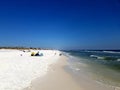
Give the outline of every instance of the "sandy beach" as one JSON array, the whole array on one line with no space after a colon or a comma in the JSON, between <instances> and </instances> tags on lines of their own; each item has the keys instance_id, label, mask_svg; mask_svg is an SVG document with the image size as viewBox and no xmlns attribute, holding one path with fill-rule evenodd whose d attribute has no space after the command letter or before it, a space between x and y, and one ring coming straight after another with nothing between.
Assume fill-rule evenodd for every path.
<instances>
[{"instance_id":1,"label":"sandy beach","mask_svg":"<svg viewBox=\"0 0 120 90\"><path fill-rule=\"evenodd\" d=\"M30 86L24 89L25 90L120 90L119 88L115 88L107 85L102 84L93 80L94 79L91 79L84 74L86 73L81 73L81 77L79 78L79 82L75 79L77 78L73 78L76 76L73 76L64 69L64 68L67 64L67 59L69 59L65 56L61 56L59 59L59 61L52 65L51 66L49 71L46 75L41 78L36 78L36 79L32 81Z\"/></svg>"},{"instance_id":2,"label":"sandy beach","mask_svg":"<svg viewBox=\"0 0 120 90\"><path fill-rule=\"evenodd\" d=\"M31 56L31 52L36 52L38 52L38 50L32 50L29 53L26 49L26 52L25 52L18 50L7 50L1 49L0 52L0 90L22 90L24 88L29 86L32 80L36 79L37 77L41 77L45 75L48 71L49 70L49 66L57 61L59 57L59 51L51 50L39 50L39 52L44 54L42 55L44 56ZM55 54L56 52L56 56Z\"/></svg>"},{"instance_id":3,"label":"sandy beach","mask_svg":"<svg viewBox=\"0 0 120 90\"><path fill-rule=\"evenodd\" d=\"M0 0L0 90L120 90L120 0Z\"/></svg>"},{"instance_id":4,"label":"sandy beach","mask_svg":"<svg viewBox=\"0 0 120 90\"><path fill-rule=\"evenodd\" d=\"M83 90L79 85L78 83L77 85L77 82L73 80L72 76L66 72L65 71L63 68L67 63L66 59L68 58L64 56L61 56L61 57L57 63L56 61L56 64L51 65L51 67L48 73L49 74L47 74L43 77L42 78L38 78L31 82L31 86L24 90Z\"/></svg>"},{"instance_id":5,"label":"sandy beach","mask_svg":"<svg viewBox=\"0 0 120 90\"><path fill-rule=\"evenodd\" d=\"M0 90L120 90L119 88L115 88L98 82L89 77L82 72L80 73L80 77L76 77L71 71L65 69L67 66L68 68L68 61L67 61L69 58L63 55L61 57L60 54L62 52L55 50L40 50L39 52L44 54L42 55L44 56L30 56L31 53L32 52L37 52L36 50L31 50L31 52L30 52L25 52L17 50L0 50Z\"/></svg>"}]
</instances>

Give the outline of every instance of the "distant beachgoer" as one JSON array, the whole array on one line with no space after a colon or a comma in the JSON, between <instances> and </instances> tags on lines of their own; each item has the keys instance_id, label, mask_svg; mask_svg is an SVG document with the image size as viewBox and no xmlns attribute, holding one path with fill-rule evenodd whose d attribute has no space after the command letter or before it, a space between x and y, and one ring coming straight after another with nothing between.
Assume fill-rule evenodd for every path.
<instances>
[{"instance_id":1,"label":"distant beachgoer","mask_svg":"<svg viewBox=\"0 0 120 90\"><path fill-rule=\"evenodd\" d=\"M60 56L62 56L61 52L59 55Z\"/></svg>"},{"instance_id":2,"label":"distant beachgoer","mask_svg":"<svg viewBox=\"0 0 120 90\"><path fill-rule=\"evenodd\" d=\"M42 53L40 54L39 55L39 56L43 56L43 53Z\"/></svg>"},{"instance_id":3,"label":"distant beachgoer","mask_svg":"<svg viewBox=\"0 0 120 90\"><path fill-rule=\"evenodd\" d=\"M39 50L35 55L35 56L39 56Z\"/></svg>"},{"instance_id":4,"label":"distant beachgoer","mask_svg":"<svg viewBox=\"0 0 120 90\"><path fill-rule=\"evenodd\" d=\"M31 56L35 56L35 53L33 52L32 51Z\"/></svg>"}]
</instances>

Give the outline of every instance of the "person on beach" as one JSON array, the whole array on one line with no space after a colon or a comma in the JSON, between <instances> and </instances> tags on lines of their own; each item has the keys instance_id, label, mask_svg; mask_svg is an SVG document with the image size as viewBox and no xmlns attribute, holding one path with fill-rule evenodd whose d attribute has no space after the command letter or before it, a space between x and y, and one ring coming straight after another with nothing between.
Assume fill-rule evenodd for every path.
<instances>
[{"instance_id":1,"label":"person on beach","mask_svg":"<svg viewBox=\"0 0 120 90\"><path fill-rule=\"evenodd\" d=\"M32 51L31 56L35 56L35 53L33 52Z\"/></svg>"},{"instance_id":2,"label":"person on beach","mask_svg":"<svg viewBox=\"0 0 120 90\"><path fill-rule=\"evenodd\" d=\"M60 56L62 56L61 52L59 55Z\"/></svg>"},{"instance_id":3,"label":"person on beach","mask_svg":"<svg viewBox=\"0 0 120 90\"><path fill-rule=\"evenodd\" d=\"M36 56L40 56L39 51L34 55Z\"/></svg>"}]
</instances>

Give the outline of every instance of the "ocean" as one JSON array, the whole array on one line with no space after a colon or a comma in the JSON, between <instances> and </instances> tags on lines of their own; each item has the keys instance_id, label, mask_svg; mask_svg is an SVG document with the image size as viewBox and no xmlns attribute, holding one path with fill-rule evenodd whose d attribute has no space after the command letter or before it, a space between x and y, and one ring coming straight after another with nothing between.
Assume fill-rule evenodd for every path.
<instances>
[{"instance_id":1,"label":"ocean","mask_svg":"<svg viewBox=\"0 0 120 90\"><path fill-rule=\"evenodd\" d=\"M83 72L90 77L95 80L101 83L102 83L113 86L118 87L120 87L120 50L108 50L110 51L106 50L78 50L76 51L63 51L63 54L67 56L68 58L69 56L68 63L69 67L78 77L81 76L81 72Z\"/></svg>"}]
</instances>

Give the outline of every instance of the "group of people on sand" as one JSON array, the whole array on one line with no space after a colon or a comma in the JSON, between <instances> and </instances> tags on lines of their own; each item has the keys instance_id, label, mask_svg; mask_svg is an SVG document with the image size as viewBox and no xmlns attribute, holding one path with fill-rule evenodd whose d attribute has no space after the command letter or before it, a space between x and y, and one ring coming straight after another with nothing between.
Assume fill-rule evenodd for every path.
<instances>
[{"instance_id":1,"label":"group of people on sand","mask_svg":"<svg viewBox=\"0 0 120 90\"><path fill-rule=\"evenodd\" d=\"M62 56L62 53L60 53L59 56ZM57 53L53 54L56 55L56 54Z\"/></svg>"},{"instance_id":2,"label":"group of people on sand","mask_svg":"<svg viewBox=\"0 0 120 90\"><path fill-rule=\"evenodd\" d=\"M39 50L36 54L36 52L33 52L32 51L31 56L43 56L43 53L39 53ZM62 53L59 53L59 56L62 56ZM22 52L27 52L25 50ZM20 56L23 56L21 53ZM58 53L53 54L56 55ZM29 52L30 52L30 51L29 50Z\"/></svg>"},{"instance_id":3,"label":"group of people on sand","mask_svg":"<svg viewBox=\"0 0 120 90\"><path fill-rule=\"evenodd\" d=\"M32 51L31 56L43 56L43 53L39 53L39 50L37 53L33 52ZM61 52L59 55L60 56L62 56ZM57 53L53 54L56 55L56 54Z\"/></svg>"},{"instance_id":4,"label":"group of people on sand","mask_svg":"<svg viewBox=\"0 0 120 90\"><path fill-rule=\"evenodd\" d=\"M43 56L43 53L39 53L39 50L37 53L33 52L32 51L31 56Z\"/></svg>"}]
</instances>

